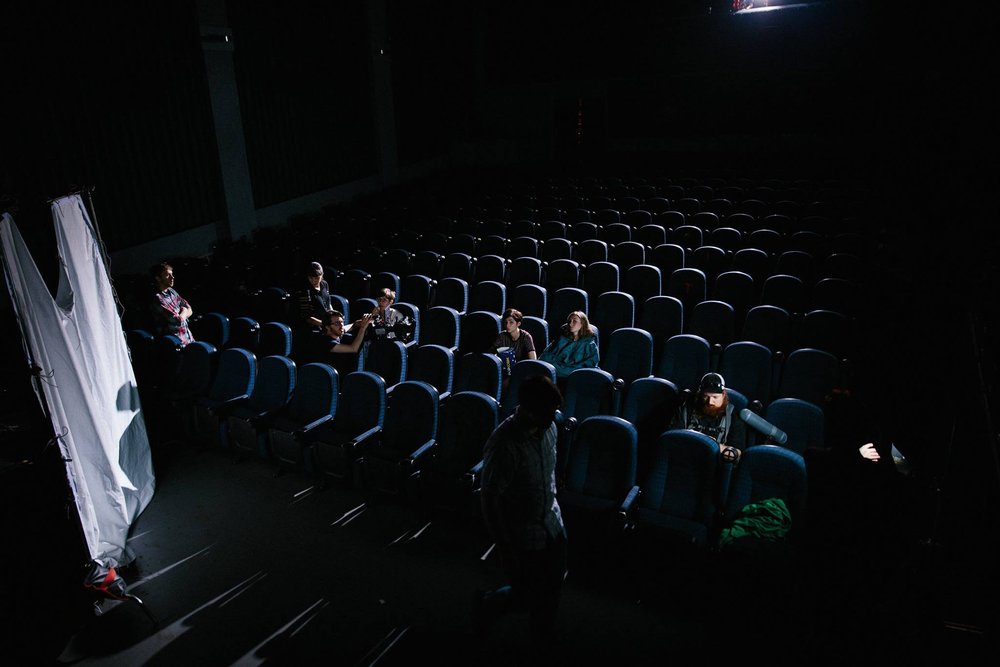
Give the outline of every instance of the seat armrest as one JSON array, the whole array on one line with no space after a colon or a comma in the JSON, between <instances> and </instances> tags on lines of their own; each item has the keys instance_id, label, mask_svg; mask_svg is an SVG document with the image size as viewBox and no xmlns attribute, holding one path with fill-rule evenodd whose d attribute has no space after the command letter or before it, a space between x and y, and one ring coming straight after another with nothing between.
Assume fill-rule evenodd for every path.
<instances>
[{"instance_id":1,"label":"seat armrest","mask_svg":"<svg viewBox=\"0 0 1000 667\"><path fill-rule=\"evenodd\" d=\"M221 402L215 405L208 407L208 412L213 415L218 416L222 416L242 402L249 399L249 395L246 394L234 397Z\"/></svg>"},{"instance_id":2,"label":"seat armrest","mask_svg":"<svg viewBox=\"0 0 1000 667\"><path fill-rule=\"evenodd\" d=\"M342 447L347 452L360 451L367 448L373 440L381 434L381 426L376 426L363 432L351 440L343 443Z\"/></svg>"},{"instance_id":3,"label":"seat armrest","mask_svg":"<svg viewBox=\"0 0 1000 667\"><path fill-rule=\"evenodd\" d=\"M461 484L471 489L475 489L478 485L478 481L484 466L484 460L481 460L473 466L470 470L464 473L461 479Z\"/></svg>"},{"instance_id":4,"label":"seat armrest","mask_svg":"<svg viewBox=\"0 0 1000 667\"><path fill-rule=\"evenodd\" d=\"M294 437L298 440L307 439L311 433L313 431L319 426L333 419L332 415L327 414L302 427L294 432Z\"/></svg>"},{"instance_id":5,"label":"seat armrest","mask_svg":"<svg viewBox=\"0 0 1000 667\"><path fill-rule=\"evenodd\" d=\"M402 460L405 466L411 468L417 467L433 450L436 445L436 440L432 439L423 444L409 456Z\"/></svg>"},{"instance_id":6,"label":"seat armrest","mask_svg":"<svg viewBox=\"0 0 1000 667\"><path fill-rule=\"evenodd\" d=\"M627 518L632 511L633 507L641 492L639 485L634 485L629 491L625 499L619 508L619 512L622 516Z\"/></svg>"}]
</instances>

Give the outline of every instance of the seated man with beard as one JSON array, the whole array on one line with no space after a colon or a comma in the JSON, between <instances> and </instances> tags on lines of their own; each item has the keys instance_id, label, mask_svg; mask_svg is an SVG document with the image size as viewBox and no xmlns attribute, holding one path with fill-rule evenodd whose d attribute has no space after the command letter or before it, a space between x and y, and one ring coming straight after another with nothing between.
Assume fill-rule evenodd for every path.
<instances>
[{"instance_id":1,"label":"seated man with beard","mask_svg":"<svg viewBox=\"0 0 1000 667\"><path fill-rule=\"evenodd\" d=\"M707 373L702 377L697 391L681 404L670 425L670 429L691 429L712 437L719 444L720 450L728 458L734 460L742 454L740 448L726 443L741 444L745 442L745 428L743 419L739 417L730 401L723 377L717 373Z\"/></svg>"}]
</instances>

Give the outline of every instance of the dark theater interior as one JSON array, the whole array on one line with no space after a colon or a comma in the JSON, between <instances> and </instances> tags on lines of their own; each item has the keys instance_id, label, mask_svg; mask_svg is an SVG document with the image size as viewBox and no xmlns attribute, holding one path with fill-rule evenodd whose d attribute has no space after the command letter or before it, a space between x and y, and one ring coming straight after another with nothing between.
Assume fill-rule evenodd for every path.
<instances>
[{"instance_id":1,"label":"dark theater interior","mask_svg":"<svg viewBox=\"0 0 1000 667\"><path fill-rule=\"evenodd\" d=\"M89 3L11 0L0 7L3 97L0 106L0 205L4 269L0 303L0 476L5 584L0 655L8 665L457 665L726 663L750 660L850 664L917 659L981 665L998 653L1000 441L996 110L993 69L996 14L989 5L810 0L528 3L363 1L258 3L245 0ZM568 563L554 631L539 643L522 611L484 622L478 596L505 583L501 557L481 511L483 445L515 407L521 382L537 373L557 381L555 366L541 359L517 360L506 377L495 344L509 308L518 308L538 352L557 339L569 312L587 313L601 361L557 379L565 400L556 416L556 493L566 524ZM111 291L103 303L112 329L84 329L56 368L36 346L50 301L68 333L95 285L64 289L68 254L57 252L54 212L63 201L82 202ZM97 349L121 349L139 437L92 443L57 415L86 413L96 424L129 406L54 411L52 399L103 381L83 363ZM693 457L696 432L672 427L670 418L708 372L719 373L747 431L738 456ZM335 308L355 323L391 289L404 329L372 328L355 353L335 354L322 328L306 323L301 306L312 262L319 262ZM157 328L151 265L170 263L177 291L191 306L191 344ZM147 500L115 533L80 507L106 507L145 492ZM752 511L784 508L785 524L753 523ZM35 267L46 289L27 299L19 286ZM882 458L872 463L859 452L870 441ZM58 368L82 369L69 383Z\"/></svg>"}]
</instances>

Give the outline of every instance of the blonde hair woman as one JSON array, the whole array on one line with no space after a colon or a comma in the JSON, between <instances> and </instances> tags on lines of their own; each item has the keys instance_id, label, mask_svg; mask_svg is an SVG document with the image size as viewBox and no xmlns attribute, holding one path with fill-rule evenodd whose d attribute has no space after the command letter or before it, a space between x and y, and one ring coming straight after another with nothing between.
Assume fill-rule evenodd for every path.
<instances>
[{"instance_id":1,"label":"blonde hair woman","mask_svg":"<svg viewBox=\"0 0 1000 667\"><path fill-rule=\"evenodd\" d=\"M593 368L598 366L600 361L597 341L586 314L581 311L572 311L567 317L566 323L561 327L559 335L544 350L539 359L550 363L555 367L558 379L564 382L571 372L580 368Z\"/></svg>"}]
</instances>

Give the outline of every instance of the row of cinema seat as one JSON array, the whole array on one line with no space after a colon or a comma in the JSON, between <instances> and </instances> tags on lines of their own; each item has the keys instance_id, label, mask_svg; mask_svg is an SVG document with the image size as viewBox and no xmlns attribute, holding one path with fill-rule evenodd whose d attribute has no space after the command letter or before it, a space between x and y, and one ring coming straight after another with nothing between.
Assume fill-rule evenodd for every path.
<instances>
[{"instance_id":1,"label":"row of cinema seat","mask_svg":"<svg viewBox=\"0 0 1000 667\"><path fill-rule=\"evenodd\" d=\"M738 210L758 214L781 213L798 217L828 214L833 206L832 198L839 198L844 194L831 187L817 188L805 184L801 187L771 187L746 182L739 184L721 182L711 185L702 182L685 186L678 183L648 184L627 184L619 182L554 187L542 185L532 186L526 184L513 190L499 191L480 204L465 205L455 210L456 214L483 217L525 217L533 213L539 217L552 217L560 212L570 217L577 210L594 211L612 208L624 212L641 209L659 212L670 210L685 212L715 211L722 215Z\"/></svg>"},{"instance_id":2,"label":"row of cinema seat","mask_svg":"<svg viewBox=\"0 0 1000 667\"><path fill-rule=\"evenodd\" d=\"M637 263L626 268L612 262L597 261L585 266L573 260L558 260L545 264L534 258L519 258L510 262L495 256L484 257L476 266L475 277L470 275L472 264L464 254L460 257L466 264L466 269L434 278L425 273L397 274L391 271L380 271L373 274L364 269L351 269L338 275L329 288L349 304L368 298L384 288L394 290L398 299L425 308L431 305L447 305L460 310L494 310L504 303L537 302L533 314L544 317L546 298L564 289L581 290L589 300L594 300L607 291L622 291L631 293L639 306L650 296L667 295L677 297L689 306L711 299L731 303L741 314L754 305L776 305L795 313L818 309L828 309L853 314L858 289L856 281L835 277L807 278L813 259L803 253L801 267L784 267L793 273L765 273L759 268L747 267L747 271L731 269L716 272L694 267L665 268L654 264Z\"/></svg>"},{"instance_id":3,"label":"row of cinema seat","mask_svg":"<svg viewBox=\"0 0 1000 667\"><path fill-rule=\"evenodd\" d=\"M779 274L766 280L763 296L756 296L752 278L739 272L727 272L717 283L709 299L700 273L692 268L675 271L678 280L671 294L660 294L657 272L652 268L648 286L638 281L643 265L632 268L637 279L618 291L615 271L610 271L606 283L589 283L596 295L578 287L564 287L553 290L530 282L514 286L498 281L486 281L470 285L457 277L433 281L421 275L409 275L401 281L393 274L378 274L379 280L370 280L370 274L365 273L366 285L399 285L397 307L413 318L435 306L454 310L460 318L471 312L482 311L500 314L508 307L515 307L525 315L542 320L550 331L556 331L571 310L587 311L593 323L606 328L640 325L662 337L684 332L704 336L714 345L724 345L739 338L754 340L759 331L774 330L774 335L765 344L777 351L787 351L791 345L820 347L844 356L851 349L853 318L858 299L856 285L840 279L825 279L818 282L807 297L800 279ZM292 296L282 288L269 288L254 295L250 312L259 320L293 322L297 317ZM375 305L374 297L333 294L334 305L351 320L353 314L370 311ZM681 282L690 275L692 282Z\"/></svg>"},{"instance_id":4,"label":"row of cinema seat","mask_svg":"<svg viewBox=\"0 0 1000 667\"><path fill-rule=\"evenodd\" d=\"M334 386L323 391L301 388L302 401L314 407L292 409L305 424L324 416L327 407L323 398L348 393L345 387L338 390L336 370L326 364L317 362L299 364L284 355L262 356L258 373L258 357L248 350L233 347L220 351L200 340L183 348L173 360L175 384L161 384L155 399L175 407L203 403L218 411L225 405L242 402L284 408L294 389L296 368L325 369L319 377ZM620 416L635 424L645 440L664 431L685 388L670 380L642 373L633 377L634 366L625 364L613 373L602 368L578 369L569 376L562 415L565 430L570 433L576 423L596 415ZM498 358L488 353L469 353L462 361L462 370L455 378L453 353L442 346L428 345L413 349L411 373L388 383L384 373L364 370L352 371L344 377L353 377L355 373L377 379L382 391L391 392L398 384L415 383L433 388L439 403L456 394L471 392L488 396L499 408L499 418L507 418L517 404L518 387L525 378L540 374L555 378L553 366L541 360L530 360L516 363L506 392L501 394L501 372ZM793 367L785 372L775 399L753 405L734 382L729 393L737 412L748 407L763 411L766 419L790 435L785 446L800 452L810 447L823 446L822 396L811 400L790 394L798 386L807 397L806 389L831 392L830 388L816 385L815 361L827 361L823 354L810 350L796 350L790 357ZM216 427L189 419L188 436L216 432ZM746 442L732 443L740 447L757 444L762 439L748 430ZM621 330L622 340L634 345L636 339L627 331ZM294 456L284 455L285 462L303 462ZM269 449L260 444L261 455ZM362 414L357 407L350 412Z\"/></svg>"},{"instance_id":5,"label":"row of cinema seat","mask_svg":"<svg viewBox=\"0 0 1000 667\"><path fill-rule=\"evenodd\" d=\"M566 315L574 310L587 312L592 323L604 329L638 326L652 332L660 341L681 332L702 336L713 345L723 346L735 340L752 340L765 345L775 352L786 352L794 347L816 347L844 357L850 356L855 342L853 317L836 307L791 310L775 303L757 305L747 294L745 299L735 292L723 299L705 299L691 305L672 295L635 296L633 292L608 290L593 298L580 288L562 288L550 293L545 287L529 284L517 286L508 294L508 286L492 281L476 284L470 291L465 283L457 279L445 279L432 286L431 305L419 304L401 298L395 307L417 323L416 341L442 343L453 335L432 333L442 327L458 329L468 314L475 312L502 314L507 307L515 307L530 319L525 327L543 345L564 322ZM253 319L292 323L297 319L296 306L287 291L276 288L262 291L251 306ZM353 299L334 294L333 305L351 321L353 314L371 311L376 301L370 297ZM209 321L219 315L208 314L194 324L204 335L198 335L219 346L225 344L225 324ZM431 330L427 341L420 337L421 330ZM831 297L829 306L838 306Z\"/></svg>"},{"instance_id":6,"label":"row of cinema seat","mask_svg":"<svg viewBox=\"0 0 1000 667\"><path fill-rule=\"evenodd\" d=\"M674 250L656 250L662 246L675 246L689 254L692 262L715 261L711 254L723 250L731 257L741 250L754 249L764 251L776 262L785 252L804 252L819 258L834 254L864 252L863 246L853 234L829 238L809 229L785 234L768 227L745 232L733 227L704 228L688 224L670 227L654 224L632 227L625 223L612 223L602 226L591 223L576 223L572 225L553 221L539 225L527 221L519 228L497 229L498 233L482 236L466 233L423 233L402 231L375 246L357 249L362 265L371 266L383 261L389 270L431 273L447 255L465 255L472 258L494 255L511 260L521 257L532 257L546 261L573 259L585 264L596 260L635 263L634 256L668 254Z\"/></svg>"},{"instance_id":7,"label":"row of cinema seat","mask_svg":"<svg viewBox=\"0 0 1000 667\"><path fill-rule=\"evenodd\" d=\"M568 222L590 221L596 219L609 219L602 213L613 212L619 215L627 215L636 211L648 212L654 216L673 213L690 216L707 213L722 217L740 214L763 218L772 215L783 215L796 218L824 217L830 213L831 205L823 201L797 201L786 199L747 197L735 192L728 192L729 196L714 196L715 192L704 192L699 196L680 196L678 191L669 196L659 193L644 198L625 193L616 197L600 194L589 196L570 195L565 197L548 196L545 200L525 196L485 207L473 205L461 207L454 212L458 218L514 220L525 219L536 221L556 220Z\"/></svg>"},{"instance_id":8,"label":"row of cinema seat","mask_svg":"<svg viewBox=\"0 0 1000 667\"><path fill-rule=\"evenodd\" d=\"M555 206L496 206L486 209L477 206L461 207L454 212L454 218L439 214L422 221L421 227L436 232L490 234L507 229L517 231L533 229L525 223L540 225L555 222L571 225L586 223L601 225L622 223L637 228L647 224L657 224L672 227L684 224L692 224L711 229L725 226L746 229L754 227L772 227L785 230L793 226L803 229L825 230L831 226L830 205L817 203L806 212L794 211L791 205L780 211L759 200L745 200L741 202L718 200L710 207L703 206L703 202L686 198L681 205L664 197L657 197L644 202L629 201L623 206L605 200L575 207Z\"/></svg>"},{"instance_id":9,"label":"row of cinema seat","mask_svg":"<svg viewBox=\"0 0 1000 667\"><path fill-rule=\"evenodd\" d=\"M297 365L290 358L274 355L259 360L246 350L231 348L220 352L213 377L198 374L204 388L168 398L160 407L183 424L188 436L242 455L264 459L281 469L313 477L320 483L354 484L369 492L405 497L428 507L475 513L474 499L485 439L512 408L479 391L459 391L444 398L429 382L405 381L389 388L378 374L359 370L342 377L326 363ZM565 409L560 414L559 495L575 535L600 534L633 525L641 529L663 531L698 545L710 545L725 519L735 516L743 505L763 498L782 497L795 518L804 510L806 485L803 458L793 450L763 443L748 447L738 463L723 461L713 440L689 431L671 431L660 419L675 407L681 394L667 381L647 377L635 382L621 417L607 414L583 416L586 397L575 389L586 386L588 372L578 372L581 383L571 382ZM193 343L183 354L201 359L205 369L211 368L209 344ZM540 362L522 368L555 376L552 367ZM512 379L512 397L528 371Z\"/></svg>"},{"instance_id":10,"label":"row of cinema seat","mask_svg":"<svg viewBox=\"0 0 1000 667\"><path fill-rule=\"evenodd\" d=\"M626 384L637 378L653 376L668 379L682 389L694 389L704 372L720 371L732 387L764 406L774 398L799 398L821 406L834 391L851 384L851 361L838 353L845 344L839 337L849 333L842 316L817 310L804 319L797 337L779 341L787 320L782 310L763 306L754 311L779 316L771 325L763 319L756 335L722 345L696 333L674 333L664 317L653 332L638 327L618 326L608 334L603 326L593 326L601 351L600 368ZM490 351L501 326L499 313L474 310L463 317L451 308L436 306L423 313L411 307L405 310L420 324L413 342L374 341L363 347L363 352L337 367L378 372L390 386L403 380L419 378L433 383L441 392L450 391L456 377L460 386L468 386L469 378L478 377L477 389L499 397L499 367ZM233 318L232 324L248 328L242 335L227 336L229 321L220 313L206 314L194 329L198 339L217 348L242 347L261 357L274 354L293 357L297 362L330 361L322 333L298 332L293 336L307 336L304 344L294 345L292 328L275 321L258 328L250 317ZM178 342L170 337L156 339L141 331L129 331L130 344L139 379L143 385L166 381L179 367L171 358L181 350ZM527 315L521 325L538 341L547 341L551 330L544 321ZM816 346L794 344L815 340ZM817 337L806 338L810 326Z\"/></svg>"}]
</instances>

